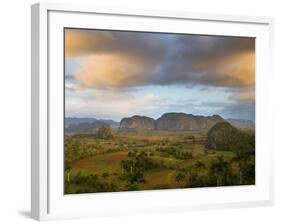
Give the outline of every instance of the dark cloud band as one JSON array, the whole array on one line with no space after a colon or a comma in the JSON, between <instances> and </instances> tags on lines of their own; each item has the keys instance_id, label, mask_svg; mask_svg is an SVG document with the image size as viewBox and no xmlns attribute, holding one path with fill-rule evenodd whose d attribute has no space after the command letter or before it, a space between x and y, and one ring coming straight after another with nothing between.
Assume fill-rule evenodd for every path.
<instances>
[{"instance_id":1,"label":"dark cloud band","mask_svg":"<svg viewBox=\"0 0 281 224\"><path fill-rule=\"evenodd\" d=\"M138 32L103 31L93 30L74 30L70 29L66 31L65 39L66 58L84 58L88 63L84 63L85 68L79 69L77 78L82 80L81 84L98 88L108 87L121 88L150 85L169 85L173 84L188 85L197 85L233 87L249 86L254 85L255 61L255 39L243 37L209 36L174 34L144 33ZM107 66L111 66L112 69L104 69L107 62ZM104 76L105 80L100 80L98 76ZM93 60L99 61L97 63L90 62ZM110 79L116 80L112 82L107 81ZM128 65L132 63L135 65Z\"/></svg>"}]
</instances>

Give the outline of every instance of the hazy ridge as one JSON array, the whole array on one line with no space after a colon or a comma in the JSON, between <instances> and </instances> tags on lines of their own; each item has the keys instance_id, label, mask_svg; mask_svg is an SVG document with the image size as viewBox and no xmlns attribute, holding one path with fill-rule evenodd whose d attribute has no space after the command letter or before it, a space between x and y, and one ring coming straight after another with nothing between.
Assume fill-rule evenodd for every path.
<instances>
[{"instance_id":1,"label":"hazy ridge","mask_svg":"<svg viewBox=\"0 0 281 224\"><path fill-rule=\"evenodd\" d=\"M155 119L145 116L136 115L129 117L124 118L119 122L109 119L83 118L73 117L69 117L65 118L65 129L66 133L94 132L96 132L100 126L108 126L115 130L124 131L151 131L155 130L174 131L197 130L207 130L217 123L219 122L226 121L238 128L247 129L255 129L255 124L252 120L236 119L225 119L218 115L209 116L205 116L182 113L173 113L166 113L161 116L157 119Z\"/></svg>"}]
</instances>

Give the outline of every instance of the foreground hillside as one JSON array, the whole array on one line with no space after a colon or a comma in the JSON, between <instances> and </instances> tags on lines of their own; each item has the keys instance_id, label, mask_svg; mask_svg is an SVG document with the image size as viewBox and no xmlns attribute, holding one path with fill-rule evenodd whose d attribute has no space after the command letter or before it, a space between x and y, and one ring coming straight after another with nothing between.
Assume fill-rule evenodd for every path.
<instances>
[{"instance_id":1,"label":"foreground hillside","mask_svg":"<svg viewBox=\"0 0 281 224\"><path fill-rule=\"evenodd\" d=\"M242 132L226 122L221 122L209 130L199 131L160 131L116 132L107 127L103 127L95 134L88 134L66 135L65 142L65 193L69 194L76 193L82 193L105 192L135 190L164 189L197 187L228 186L250 184L255 184L255 169L254 136L248 133ZM242 148L238 145L233 143L232 139L248 135L247 140L253 143L249 146ZM224 146L218 139L223 140ZM218 143L221 147L216 147Z\"/></svg>"}]
</instances>

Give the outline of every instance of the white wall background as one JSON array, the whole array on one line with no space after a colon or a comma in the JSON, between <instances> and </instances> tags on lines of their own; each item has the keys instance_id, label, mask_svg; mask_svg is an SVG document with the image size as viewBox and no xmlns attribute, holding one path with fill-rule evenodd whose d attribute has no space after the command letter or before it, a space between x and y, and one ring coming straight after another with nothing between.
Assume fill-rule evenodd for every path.
<instances>
[{"instance_id":1,"label":"white wall background","mask_svg":"<svg viewBox=\"0 0 281 224\"><path fill-rule=\"evenodd\" d=\"M37 2L30 0L2 0L0 8L0 223L31 223L36 222L29 218L30 198L30 4ZM275 152L275 206L268 207L203 211L197 211L182 213L160 214L141 216L106 218L82 220L64 221L58 223L124 223L203 223L229 223L268 223L272 224L281 222L281 197L280 193L281 185L281 178L279 170L281 170L281 145L278 141L281 136L281 133L278 128L281 124L281 90L280 86L281 80L279 64L280 60L281 26L281 8L278 0L232 0L228 1L224 0L169 0L105 0L101 1L95 0L78 0L79 4L90 4L100 6L116 7L121 8L154 9L231 14L276 17L275 32L275 72L274 89L271 99L276 103L271 115L275 117L275 123L270 131L274 130ZM75 0L59 0L55 2L68 2L75 3Z\"/></svg>"}]
</instances>

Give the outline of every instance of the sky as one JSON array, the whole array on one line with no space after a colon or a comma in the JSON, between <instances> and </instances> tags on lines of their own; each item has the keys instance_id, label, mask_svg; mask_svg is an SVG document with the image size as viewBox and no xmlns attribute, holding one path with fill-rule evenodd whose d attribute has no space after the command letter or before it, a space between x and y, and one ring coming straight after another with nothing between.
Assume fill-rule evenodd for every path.
<instances>
[{"instance_id":1,"label":"sky","mask_svg":"<svg viewBox=\"0 0 281 224\"><path fill-rule=\"evenodd\" d=\"M148 116L157 119L163 114L169 112L181 112L189 114L209 116L217 114L225 118L245 119L254 121L255 117L255 39L247 37L238 37L180 34L118 31L79 29L65 29L65 117L92 117L100 119L111 119L118 121L125 117L136 115Z\"/></svg>"}]
</instances>

